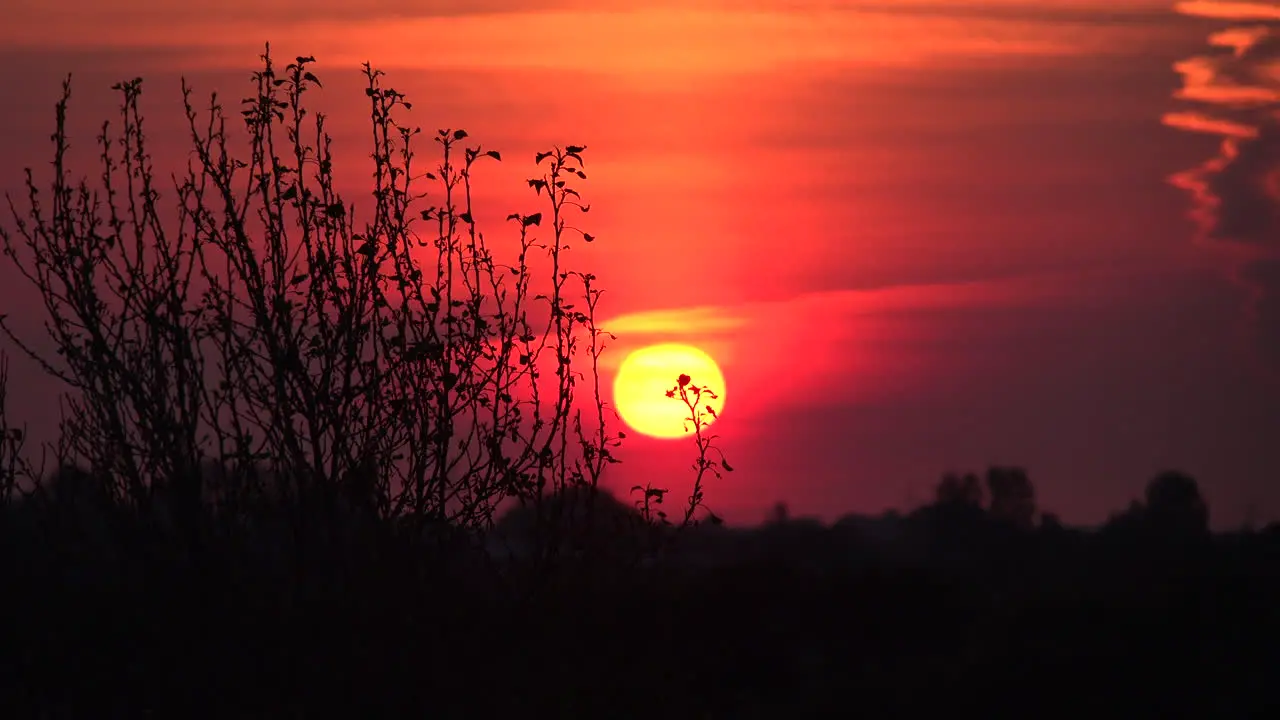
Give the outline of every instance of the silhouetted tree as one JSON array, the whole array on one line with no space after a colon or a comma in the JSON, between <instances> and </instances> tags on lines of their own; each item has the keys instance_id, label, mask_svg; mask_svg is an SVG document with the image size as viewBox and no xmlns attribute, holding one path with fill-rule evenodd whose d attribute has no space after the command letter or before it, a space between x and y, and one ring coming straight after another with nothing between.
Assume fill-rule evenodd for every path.
<instances>
[{"instance_id":1,"label":"silhouetted tree","mask_svg":"<svg viewBox=\"0 0 1280 720\"><path fill-rule=\"evenodd\" d=\"M988 469L986 479L990 501L989 512L993 518L1010 523L1019 528L1028 530L1034 527L1036 509L1034 489L1026 472L1022 468L996 466Z\"/></svg>"},{"instance_id":2,"label":"silhouetted tree","mask_svg":"<svg viewBox=\"0 0 1280 720\"><path fill-rule=\"evenodd\" d=\"M1132 499L1129 504L1124 510L1111 513L1103 528L1105 533L1114 537L1120 537L1130 540L1140 534L1146 523L1146 509L1142 502Z\"/></svg>"},{"instance_id":3,"label":"silhouetted tree","mask_svg":"<svg viewBox=\"0 0 1280 720\"><path fill-rule=\"evenodd\" d=\"M547 497L544 502L541 519L533 506L516 507L502 517L495 527L493 541L499 554L509 554L512 558L527 555L547 546L555 546L556 552L569 556L594 560L600 559L623 564L639 559L641 554L652 549L647 524L638 509L623 503L611 494L601 489L586 487L569 487Z\"/></svg>"},{"instance_id":4,"label":"silhouetted tree","mask_svg":"<svg viewBox=\"0 0 1280 720\"><path fill-rule=\"evenodd\" d=\"M1209 513L1207 504L1201 494L1196 480L1190 475L1176 471L1166 471L1159 474L1148 483L1145 492L1146 508L1144 518L1154 532L1170 535L1202 535L1208 532Z\"/></svg>"},{"instance_id":5,"label":"silhouetted tree","mask_svg":"<svg viewBox=\"0 0 1280 720\"><path fill-rule=\"evenodd\" d=\"M1056 513L1050 512L1042 512L1040 516L1040 522L1039 527L1043 530L1054 532L1060 531L1065 528L1060 518Z\"/></svg>"},{"instance_id":6,"label":"silhouetted tree","mask_svg":"<svg viewBox=\"0 0 1280 720\"><path fill-rule=\"evenodd\" d=\"M11 426L9 421L8 404L9 370L9 358L7 353L0 352L0 508L14 500L22 491L20 484L23 479L35 479L24 453L26 433L24 428Z\"/></svg>"},{"instance_id":7,"label":"silhouetted tree","mask_svg":"<svg viewBox=\"0 0 1280 720\"><path fill-rule=\"evenodd\" d=\"M955 473L946 473L940 481L935 490L935 503L942 505L959 505L977 507L981 507L983 500L983 490L979 479L974 473L967 473L962 476Z\"/></svg>"},{"instance_id":8,"label":"silhouetted tree","mask_svg":"<svg viewBox=\"0 0 1280 720\"><path fill-rule=\"evenodd\" d=\"M935 489L935 502L917 509L909 517L927 548L936 557L951 556L957 553L967 555L970 543L981 542L988 516L982 506L982 488L978 477L970 473L962 476L949 472L941 478Z\"/></svg>"},{"instance_id":9,"label":"silhouetted tree","mask_svg":"<svg viewBox=\"0 0 1280 720\"><path fill-rule=\"evenodd\" d=\"M214 95L202 111L183 82L191 162L169 183L153 163L139 105L141 79L119 83L120 123L102 125L97 181L72 178L66 117L71 95L69 78L56 108L52 177L47 187L28 170L26 209L13 202L13 224L0 226L4 252L40 296L55 353L43 353L0 321L7 338L68 387L67 458L117 486L111 495L143 508L161 494L179 529L195 530L207 492L207 459L226 470L218 480L236 485L256 465L264 465L295 501L341 502L390 518L487 529L499 502L514 498L540 507L540 497L568 485L596 485L621 441L607 426L598 375L602 330L596 326L596 276L571 268L567 249L595 237L577 228L575 215L589 210L574 185L585 177L582 146L568 145L536 154L539 174L528 181L543 210L509 215L513 235L504 242L491 241L478 227L472 184L484 161L500 161L499 152L468 145L464 130L441 130L431 138L440 155L434 168L421 163L419 130L404 121L411 104L370 66L364 66L375 170L371 205L359 208L340 195L327 119L306 106L321 86L305 56L280 69L268 53L237 116ZM296 522L323 522L322 513Z\"/></svg>"}]
</instances>

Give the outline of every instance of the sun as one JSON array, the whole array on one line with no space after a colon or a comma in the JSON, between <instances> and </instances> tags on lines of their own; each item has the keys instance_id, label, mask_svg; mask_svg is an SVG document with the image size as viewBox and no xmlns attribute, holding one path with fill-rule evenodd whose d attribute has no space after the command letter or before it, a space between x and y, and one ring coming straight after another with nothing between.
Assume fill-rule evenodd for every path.
<instances>
[{"instance_id":1,"label":"sun","mask_svg":"<svg viewBox=\"0 0 1280 720\"><path fill-rule=\"evenodd\" d=\"M680 438L692 432L688 408L678 399L667 397L665 393L675 387L680 375L689 375L694 385L707 387L717 395L716 399L704 398L702 406L709 405L717 414L722 411L726 389L723 375L713 358L698 348L683 344L669 343L644 347L630 353L623 361L614 380L614 406L624 422L634 431L656 438ZM709 413L703 418L707 423L714 422L715 418Z\"/></svg>"}]
</instances>

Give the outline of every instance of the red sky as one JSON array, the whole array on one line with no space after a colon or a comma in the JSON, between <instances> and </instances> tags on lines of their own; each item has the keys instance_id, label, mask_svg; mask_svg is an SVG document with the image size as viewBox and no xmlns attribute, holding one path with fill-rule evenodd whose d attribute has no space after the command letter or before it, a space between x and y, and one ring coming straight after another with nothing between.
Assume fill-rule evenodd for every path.
<instances>
[{"instance_id":1,"label":"red sky","mask_svg":"<svg viewBox=\"0 0 1280 720\"><path fill-rule=\"evenodd\" d=\"M601 277L618 362L628 346L677 338L701 346L720 360L730 389L721 442L738 471L708 493L729 518L754 522L775 499L826 519L924 500L941 473L1001 463L1027 466L1046 507L1076 522L1096 522L1125 505L1157 470L1175 466L1199 476L1220 525L1280 515L1280 392L1273 380L1280 362L1280 268L1272 259L1278 240L1276 102L1280 95L1278 3L1132 0L764 0L734 1L441 0L265 2L238 0L19 1L0 29L0 188L17 188L23 165L41 165L61 75L75 73L74 120L85 134L112 110L111 83L144 75L152 130L175 157L186 157L180 137L161 128L177 116L180 74L204 91L240 92L265 40L283 57L315 54L340 147L356 164L366 152L358 66L369 59L414 100L419 124L463 128L507 160L487 172L481 199L496 219L525 208L532 153L554 143L588 145L590 231L602 239L580 258ZM628 444L620 484L684 472L687 448L640 439ZM35 380L19 390L30 399L49 392ZM12 289L4 304L29 302Z\"/></svg>"}]
</instances>

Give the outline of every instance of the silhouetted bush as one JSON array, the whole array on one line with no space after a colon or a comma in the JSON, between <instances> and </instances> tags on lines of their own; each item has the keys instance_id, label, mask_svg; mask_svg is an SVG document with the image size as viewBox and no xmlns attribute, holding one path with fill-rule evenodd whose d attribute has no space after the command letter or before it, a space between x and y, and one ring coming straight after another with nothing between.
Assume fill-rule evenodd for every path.
<instances>
[{"instance_id":1,"label":"silhouetted bush","mask_svg":"<svg viewBox=\"0 0 1280 720\"><path fill-rule=\"evenodd\" d=\"M514 502L544 512L544 498L575 488L596 489L623 436L611 430L597 369L604 331L596 325L596 276L572 267L567 252L576 242L594 242L574 217L590 210L574 185L585 178L582 146L567 145L536 154L539 175L527 181L544 209L509 215L510 237L497 241L481 232L472 202L474 178L500 152L469 145L466 131L445 129L430 137L440 160L432 167L420 160L421 130L405 122L412 104L368 64L364 69L373 140L372 201L357 207L338 194L334 151L324 115L307 106L321 86L305 56L279 69L268 52L237 117L214 94L202 111L184 81L184 104L192 150L186 169L167 184L153 164L140 107L141 78L118 84L121 116L98 135L101 181L74 180L65 120L72 92L68 79L57 107L52 178L47 187L28 169L26 204L0 232L6 254L42 299L54 353L43 353L0 321L7 338L68 390L57 460L87 469L76 495L120 503L162 522L196 553L209 531L208 504L220 521L236 525L236 514L274 508L301 538L352 515L384 520L422 536L489 530L499 508ZM694 489L681 524L690 525L703 504L703 478L727 467L708 435L701 399L715 394L681 374L668 394L688 407L697 452ZM0 453L6 501L21 478L40 480L21 458L21 431L0 419ZM666 491L648 487L641 501L647 521L666 523L665 513L648 514ZM573 514L556 517L557 533L578 520Z\"/></svg>"},{"instance_id":2,"label":"silhouetted bush","mask_svg":"<svg viewBox=\"0 0 1280 720\"><path fill-rule=\"evenodd\" d=\"M1147 486L1145 492L1147 520L1158 533L1192 536L1205 535L1208 531L1209 514L1207 503L1202 499L1196 479L1181 472L1169 471L1155 476Z\"/></svg>"},{"instance_id":3,"label":"silhouetted bush","mask_svg":"<svg viewBox=\"0 0 1280 720\"><path fill-rule=\"evenodd\" d=\"M1001 467L993 467L988 470L986 479L990 504L989 511L993 517L1028 531L1034 526L1036 509L1034 489L1025 471L1021 468Z\"/></svg>"}]
</instances>

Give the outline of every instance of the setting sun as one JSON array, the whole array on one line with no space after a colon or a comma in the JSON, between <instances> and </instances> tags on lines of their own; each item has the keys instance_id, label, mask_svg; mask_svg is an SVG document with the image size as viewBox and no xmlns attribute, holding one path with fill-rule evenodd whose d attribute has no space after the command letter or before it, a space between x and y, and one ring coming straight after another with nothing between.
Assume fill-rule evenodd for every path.
<instances>
[{"instance_id":1,"label":"setting sun","mask_svg":"<svg viewBox=\"0 0 1280 720\"><path fill-rule=\"evenodd\" d=\"M724 377L713 358L696 347L675 343L648 346L632 352L623 362L614 381L614 404L623 421L634 431L657 438L679 438L693 431L688 408L678 399L667 397L666 393L675 387L680 375L689 375L694 385L706 387L717 395L716 399L704 398L702 407L709 405L715 414L722 411L725 394ZM709 413L703 418L707 423L714 422L715 416Z\"/></svg>"}]
</instances>

